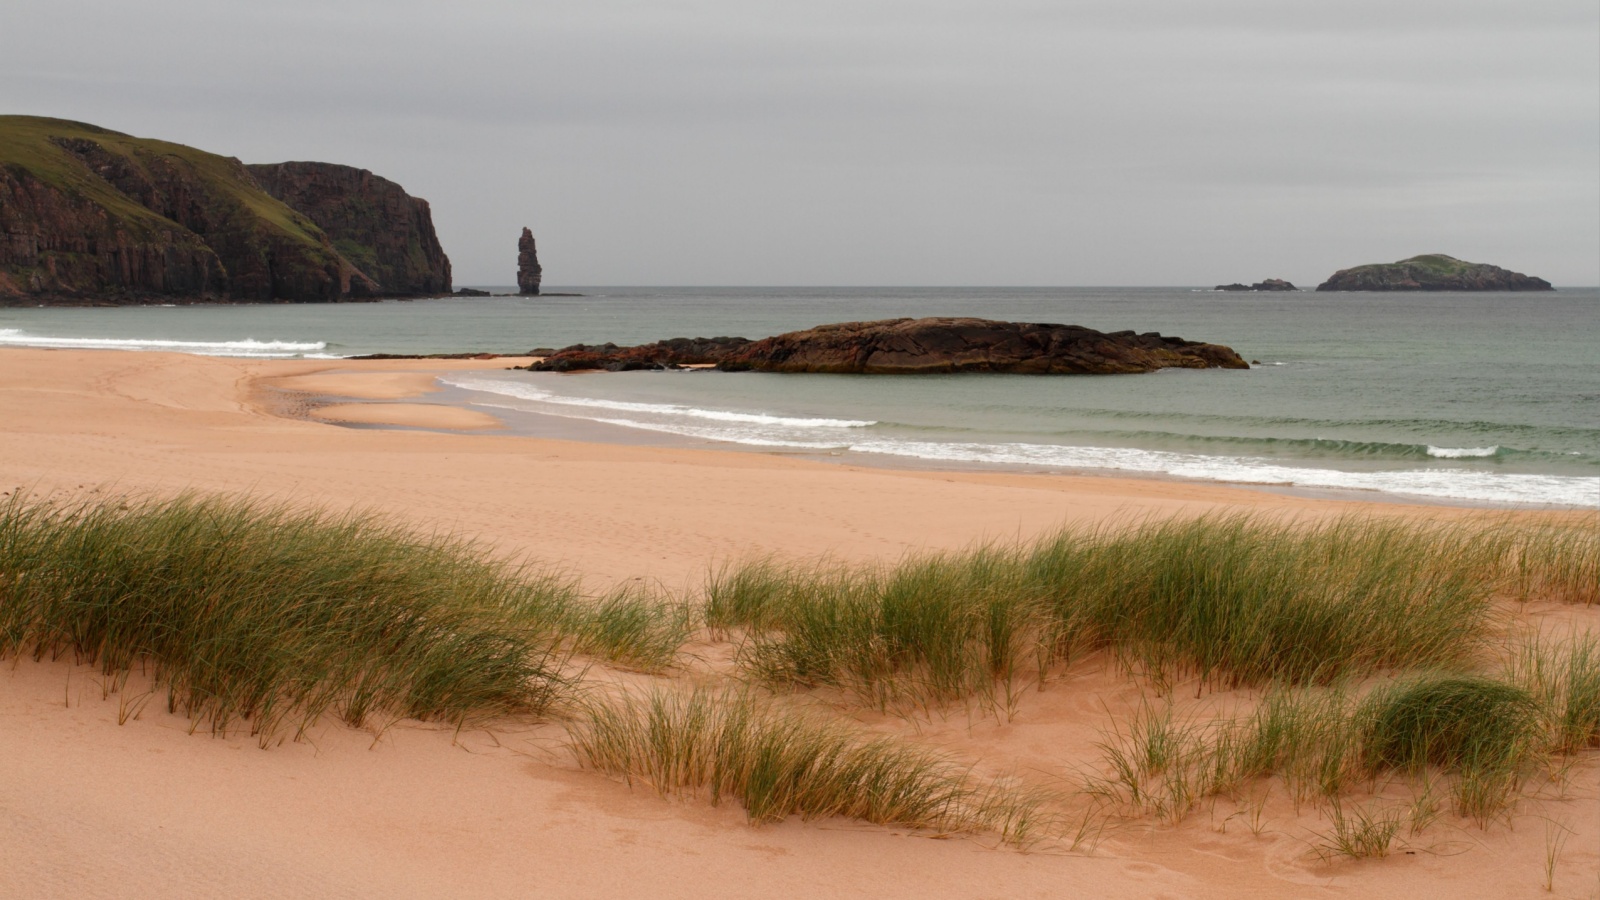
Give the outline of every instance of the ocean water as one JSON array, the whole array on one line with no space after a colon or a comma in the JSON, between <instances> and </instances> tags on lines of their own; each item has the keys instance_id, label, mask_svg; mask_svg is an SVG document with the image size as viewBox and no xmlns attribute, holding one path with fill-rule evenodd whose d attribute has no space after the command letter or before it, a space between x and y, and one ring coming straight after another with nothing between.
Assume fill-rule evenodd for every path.
<instances>
[{"instance_id":1,"label":"ocean water","mask_svg":"<svg viewBox=\"0 0 1600 900\"><path fill-rule=\"evenodd\" d=\"M677 336L739 335L754 338L828 322L901 316L962 315L1149 331L1226 344L1258 364L1248 371L1170 370L1147 375L1049 377L994 375L887 377L696 372L643 372L572 376L518 372L484 372L447 376L445 399L503 414L519 432L539 433L553 421L579 422L628 439L736 445L760 450L946 466L997 466L1028 471L1097 471L1361 492L1469 503L1600 507L1600 289L1566 289L1546 294L1235 294L1177 288L576 288L584 297L450 299L337 305L197 306L86 309L0 309L0 345L170 351L260 357L338 357L368 353L521 352L579 342L637 343Z\"/></svg>"}]
</instances>

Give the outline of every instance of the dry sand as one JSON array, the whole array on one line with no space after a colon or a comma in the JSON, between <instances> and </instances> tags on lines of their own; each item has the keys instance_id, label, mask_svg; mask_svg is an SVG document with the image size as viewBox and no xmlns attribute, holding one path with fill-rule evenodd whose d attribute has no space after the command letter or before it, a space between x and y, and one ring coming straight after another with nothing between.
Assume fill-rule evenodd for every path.
<instances>
[{"instance_id":1,"label":"dry sand","mask_svg":"<svg viewBox=\"0 0 1600 900\"><path fill-rule=\"evenodd\" d=\"M326 723L307 741L259 749L250 737L196 735L157 698L141 707L139 687L106 698L93 669L27 659L0 668L0 896L683 896L1220 897L1331 896L1482 897L1542 896L1547 835L1570 827L1556 866L1556 896L1594 896L1600 889L1600 774L1585 759L1560 800L1550 791L1520 807L1514 823L1481 830L1450 817L1391 859L1325 864L1308 855L1318 815L1272 800L1259 835L1224 807L1179 824L1122 823L1090 853L1014 852L977 838L939 840L837 821L749 828L738 809L661 799L576 769L553 726L512 726L462 736L406 722L374 735ZM0 354L0 491L76 497L187 490L245 492L286 502L371 509L412 523L481 537L503 551L555 562L598 583L641 576L688 588L716 561L763 554L888 560L908 551L1037 534L1063 523L1234 509L1315 516L1351 511L1454 517L1470 510L1309 499L1240 488L1150 480L885 470L749 453L602 445L445 430L484 428L483 419L425 401L435 371L505 367L510 361L250 361L139 353L6 350ZM1007 723L958 711L922 723L860 715L870 727L909 732L989 765L998 759L1049 779L1091 762L1097 731L1138 700L1136 684L1091 662L1026 698ZM439 431L348 428L313 420L317 406L328 416ZM1592 629L1587 612L1549 610L1552 621ZM318 397L381 401L329 413Z\"/></svg>"}]
</instances>

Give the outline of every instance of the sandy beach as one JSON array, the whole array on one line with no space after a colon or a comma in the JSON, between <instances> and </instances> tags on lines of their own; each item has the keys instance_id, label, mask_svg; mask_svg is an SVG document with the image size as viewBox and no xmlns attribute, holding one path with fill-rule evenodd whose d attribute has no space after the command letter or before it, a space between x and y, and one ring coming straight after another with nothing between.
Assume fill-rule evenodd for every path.
<instances>
[{"instance_id":1,"label":"sandy beach","mask_svg":"<svg viewBox=\"0 0 1600 900\"><path fill-rule=\"evenodd\" d=\"M37 897L234 896L1005 897L1544 897L1546 853L1561 833L1553 895L1588 897L1600 890L1600 766L1580 757L1565 787L1536 790L1507 826L1444 822L1389 859L1323 862L1313 854L1318 813L1275 801L1259 829L1224 811L1180 823L1123 822L1090 849L1016 851L975 836L942 840L839 820L751 827L737 807L667 800L580 769L562 745L558 726L521 724L461 734L404 721L378 735L325 721L308 740L259 749L247 734L214 739L155 700L139 707L137 686L108 697L94 668L30 659L6 661L0 674L0 895ZM506 368L519 360L248 360L147 353L6 349L0 358L0 492L63 498L226 492L321 508L370 510L427 532L446 531L577 574L598 588L635 577L689 592L719 563L762 556L892 561L910 552L1037 536L1058 527L1220 511L1323 517L1354 512L1451 520L1480 515L1475 509L1309 498L1234 486L1141 479L875 468L754 453L585 443L500 434L493 416L428 401L436 372ZM909 734L984 764L996 760L1053 778L1089 761L1108 716L1137 702L1137 685L1102 665L1075 670L1025 699L1007 722L957 711L917 723L860 713L868 727ZM1538 628L1594 629L1600 613L1534 605L1523 614Z\"/></svg>"}]
</instances>

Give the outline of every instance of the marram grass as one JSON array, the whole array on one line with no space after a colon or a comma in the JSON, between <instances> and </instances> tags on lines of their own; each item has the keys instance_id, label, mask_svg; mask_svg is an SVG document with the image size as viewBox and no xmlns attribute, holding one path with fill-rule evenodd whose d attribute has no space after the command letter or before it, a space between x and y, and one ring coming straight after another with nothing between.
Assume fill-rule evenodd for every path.
<instances>
[{"instance_id":1,"label":"marram grass","mask_svg":"<svg viewBox=\"0 0 1600 900\"><path fill-rule=\"evenodd\" d=\"M1027 841L1044 820L1044 797L1028 789L984 779L935 751L774 704L747 691L663 689L590 701L571 729L573 748L584 765L651 786L665 796L689 791L707 794L714 803L728 798L740 802L753 822L774 822L796 814L807 819L835 816L941 832L990 832L1013 844Z\"/></svg>"},{"instance_id":2,"label":"marram grass","mask_svg":"<svg viewBox=\"0 0 1600 900\"><path fill-rule=\"evenodd\" d=\"M1068 530L1033 543L911 557L891 567L760 561L721 570L708 580L704 615L712 628L743 633L742 665L769 682L840 687L878 705L937 702L987 694L1019 677L1043 677L1053 665L1102 649L1163 685L1189 674L1218 687L1323 683L1384 670L1453 667L1473 659L1489 633L1492 597L1534 596L1589 603L1600 531L1582 527L1514 526L1496 522L1441 524L1353 517L1311 524L1234 515L1150 523L1120 530Z\"/></svg>"},{"instance_id":3,"label":"marram grass","mask_svg":"<svg viewBox=\"0 0 1600 900\"><path fill-rule=\"evenodd\" d=\"M1434 673L1413 675L1379 687L1359 698L1341 689L1274 690L1248 715L1206 720L1178 718L1170 705L1144 704L1127 722L1114 728L1100 745L1106 773L1089 778L1089 789L1140 814L1180 821L1205 797L1238 794L1255 780L1282 777L1294 799L1339 804L1355 788L1395 774L1426 784L1444 776L1457 814L1485 823L1515 806L1521 784L1551 752L1561 750L1560 734L1550 728L1535 695L1508 681L1477 675Z\"/></svg>"},{"instance_id":4,"label":"marram grass","mask_svg":"<svg viewBox=\"0 0 1600 900\"><path fill-rule=\"evenodd\" d=\"M595 609L582 602L572 581L492 559L483 548L446 537L420 537L374 518L299 511L238 500L186 496L175 499L60 506L14 498L0 508L0 654L71 655L121 679L134 667L147 667L166 690L170 706L219 731L242 719L265 741L285 724L300 728L329 711L356 725L375 714L462 722L504 715L541 713L567 688L560 671L573 643L655 666L664 654L651 613L629 622L630 597L617 595Z\"/></svg>"}]
</instances>

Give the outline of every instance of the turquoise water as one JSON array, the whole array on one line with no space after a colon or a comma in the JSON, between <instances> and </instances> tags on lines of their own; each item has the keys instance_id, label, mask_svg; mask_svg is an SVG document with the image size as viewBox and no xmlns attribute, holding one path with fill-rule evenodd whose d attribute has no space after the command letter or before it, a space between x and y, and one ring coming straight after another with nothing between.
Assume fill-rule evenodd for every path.
<instances>
[{"instance_id":1,"label":"turquoise water","mask_svg":"<svg viewBox=\"0 0 1600 900\"><path fill-rule=\"evenodd\" d=\"M341 356L367 353L520 352L581 342L637 343L675 336L762 336L828 322L901 316L966 315L1149 331L1226 344L1261 364L1246 372L1173 370L1149 375L1092 377L938 376L912 378L652 372L573 377L515 372L450 376L451 398L511 416L527 432L551 415L627 429L634 437L729 442L757 448L955 465L993 464L1033 471L1100 470L1388 493L1478 503L1525 503L1600 507L1600 289L1567 289L1548 294L1226 294L1177 288L571 288L585 297L451 299L342 305L0 310L0 346L86 346L260 356Z\"/></svg>"}]
</instances>

